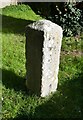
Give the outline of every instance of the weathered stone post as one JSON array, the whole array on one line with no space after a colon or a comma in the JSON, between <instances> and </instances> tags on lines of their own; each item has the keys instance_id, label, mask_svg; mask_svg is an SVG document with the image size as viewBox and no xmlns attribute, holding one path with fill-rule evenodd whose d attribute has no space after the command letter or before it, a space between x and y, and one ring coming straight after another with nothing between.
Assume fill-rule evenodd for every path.
<instances>
[{"instance_id":1,"label":"weathered stone post","mask_svg":"<svg viewBox=\"0 0 83 120\"><path fill-rule=\"evenodd\" d=\"M62 28L56 24L51 22L52 21L46 20L40 20L38 21L33 23L27 26L26 33L26 72L26 83L27 87L32 93L37 94L43 97L47 96L48 95L52 92L56 91L58 82L58 74L60 57L60 53L62 38Z\"/></svg>"}]
</instances>

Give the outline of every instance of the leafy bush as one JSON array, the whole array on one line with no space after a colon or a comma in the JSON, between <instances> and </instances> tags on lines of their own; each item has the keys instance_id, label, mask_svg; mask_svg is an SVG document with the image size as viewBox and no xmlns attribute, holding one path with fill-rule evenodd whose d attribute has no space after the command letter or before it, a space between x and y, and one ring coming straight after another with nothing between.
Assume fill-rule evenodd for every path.
<instances>
[{"instance_id":1,"label":"leafy bush","mask_svg":"<svg viewBox=\"0 0 83 120\"><path fill-rule=\"evenodd\" d=\"M53 15L51 13L50 16L47 18L54 22L62 26L62 27L64 31L64 35L69 36L75 35L73 36L78 35L79 35L82 30L82 26L83 24L81 18L82 20L82 11L76 8L75 5L76 4L70 3L65 3L64 6L64 11L61 11L59 7L57 5L56 7L57 11L58 11L56 15L56 10Z\"/></svg>"},{"instance_id":2,"label":"leafy bush","mask_svg":"<svg viewBox=\"0 0 83 120\"><path fill-rule=\"evenodd\" d=\"M82 30L83 30L82 27L83 26L82 17L83 11L77 8L76 7L76 3L72 3L66 2L68 3L62 2L63 3L59 2L52 2L54 3L50 2L46 3L47 2L43 3L45 2L41 3L29 3L29 4L34 11L38 14L39 14L43 17L50 20L59 25L62 26L62 27L64 31L63 31L65 36L72 36L79 35Z\"/></svg>"}]
</instances>

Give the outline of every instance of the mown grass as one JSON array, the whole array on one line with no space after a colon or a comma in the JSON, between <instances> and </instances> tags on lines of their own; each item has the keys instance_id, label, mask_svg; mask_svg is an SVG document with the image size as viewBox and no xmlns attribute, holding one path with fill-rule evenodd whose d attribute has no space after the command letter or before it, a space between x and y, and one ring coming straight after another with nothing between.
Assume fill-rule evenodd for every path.
<instances>
[{"instance_id":1,"label":"mown grass","mask_svg":"<svg viewBox=\"0 0 83 120\"><path fill-rule=\"evenodd\" d=\"M4 120L20 120L40 118L42 119L45 118L51 119L54 118L70 119L75 118L81 119L82 114L82 110L81 109L83 97L81 93L82 89L83 89L81 84L83 83L81 82L82 76L81 68L82 70L83 59L80 54L81 54L82 50L81 51L82 43L83 36L82 34L79 38L71 37L64 37L63 40L62 46L60 66L59 73L59 83L58 87L57 92L56 92L48 97L44 98L41 98L35 95L28 95L30 94L26 91L25 84L25 72L26 74L25 65L25 39L26 41L25 34L25 26L33 21L41 19L41 17L37 15L33 12L29 6L23 5L19 5L17 6L12 6L4 8L3 9L2 16L3 20L2 39L2 58L3 64L2 68L3 82L2 87L3 91L2 112L3 117L1 118Z\"/></svg>"}]
</instances>

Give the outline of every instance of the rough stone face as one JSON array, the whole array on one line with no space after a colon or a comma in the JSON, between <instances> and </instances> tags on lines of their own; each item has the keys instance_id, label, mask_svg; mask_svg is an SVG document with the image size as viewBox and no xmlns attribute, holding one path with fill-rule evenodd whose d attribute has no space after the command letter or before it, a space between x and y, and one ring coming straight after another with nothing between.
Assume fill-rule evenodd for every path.
<instances>
[{"instance_id":1,"label":"rough stone face","mask_svg":"<svg viewBox=\"0 0 83 120\"><path fill-rule=\"evenodd\" d=\"M62 28L56 24L51 22L52 21L46 20L40 20L38 21L33 23L27 26L26 33L26 72L26 84L28 89L33 93L41 96L44 97L48 95L52 92L56 91L58 82L58 73L59 69L60 53L62 38Z\"/></svg>"}]
</instances>

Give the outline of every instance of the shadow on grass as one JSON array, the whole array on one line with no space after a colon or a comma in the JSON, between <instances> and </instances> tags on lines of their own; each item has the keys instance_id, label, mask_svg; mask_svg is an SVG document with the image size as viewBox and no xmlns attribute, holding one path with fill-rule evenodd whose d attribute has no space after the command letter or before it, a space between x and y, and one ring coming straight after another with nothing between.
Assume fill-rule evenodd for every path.
<instances>
[{"instance_id":1,"label":"shadow on grass","mask_svg":"<svg viewBox=\"0 0 83 120\"><path fill-rule=\"evenodd\" d=\"M27 114L23 112L23 113L18 115L16 118L12 119L12 118L8 120L29 120L40 119L44 120L43 119L47 120L46 119L50 120L55 119L60 120L64 119L62 120L70 120L74 119L77 120L75 119L81 120L82 116L82 108L81 110L83 97L82 95L82 91L83 89L81 84L83 76L82 74L81 75L80 73L78 77L73 79L74 80L66 81L64 84L64 85L58 87L58 88L57 92L50 97L47 101L37 107L36 107L34 115L30 114Z\"/></svg>"},{"instance_id":2,"label":"shadow on grass","mask_svg":"<svg viewBox=\"0 0 83 120\"><path fill-rule=\"evenodd\" d=\"M25 32L25 27L29 24L33 22L33 21L21 19L10 17L11 16L0 15L1 18L2 16L2 32L5 33L11 33L15 34L13 33L18 34L24 34Z\"/></svg>"},{"instance_id":3,"label":"shadow on grass","mask_svg":"<svg viewBox=\"0 0 83 120\"><path fill-rule=\"evenodd\" d=\"M3 86L4 84L6 88L12 89L12 88L16 91L21 91L19 90L24 91L26 90L25 83L25 78L23 78L17 75L12 71L8 71L3 69L2 72L2 80Z\"/></svg>"},{"instance_id":4,"label":"shadow on grass","mask_svg":"<svg viewBox=\"0 0 83 120\"><path fill-rule=\"evenodd\" d=\"M81 119L82 115L81 106L82 108L82 102L83 98L82 93L83 88L82 87L82 83L81 85L82 81L81 81L83 77L83 76L81 73L77 78L73 78L75 79L69 81L69 80L64 83L64 85L58 87L58 91L45 103L39 106L35 109L35 114L33 115L37 117L38 115L39 117L42 116L44 118L63 118L68 120L68 118L76 118Z\"/></svg>"}]
</instances>

